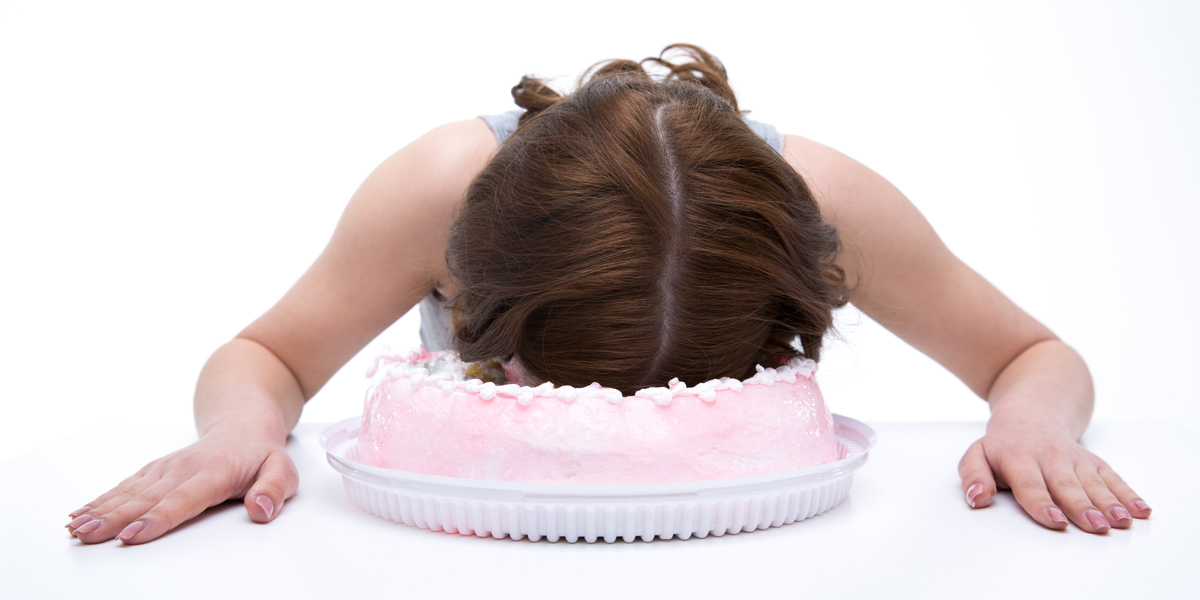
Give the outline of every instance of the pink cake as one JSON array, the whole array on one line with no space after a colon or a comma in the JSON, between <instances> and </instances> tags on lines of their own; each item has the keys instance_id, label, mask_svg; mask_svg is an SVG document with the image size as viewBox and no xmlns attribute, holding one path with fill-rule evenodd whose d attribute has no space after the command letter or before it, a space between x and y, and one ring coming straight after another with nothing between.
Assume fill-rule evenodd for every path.
<instances>
[{"instance_id":1,"label":"pink cake","mask_svg":"<svg viewBox=\"0 0 1200 600\"><path fill-rule=\"evenodd\" d=\"M530 483L609 484L665 483L720 479L776 472L827 463L840 458L831 415L813 378L817 363L797 357L778 369L759 368L756 375L744 381L724 377L690 387L673 379L667 387L642 389L632 396L596 384L583 388L490 383L466 376L473 368L459 361L453 352L430 353L422 349L401 357L384 348L367 373L373 380L367 393L357 451L359 461L368 465L431 475ZM520 379L520 374L508 369L510 379Z\"/></svg>"}]
</instances>

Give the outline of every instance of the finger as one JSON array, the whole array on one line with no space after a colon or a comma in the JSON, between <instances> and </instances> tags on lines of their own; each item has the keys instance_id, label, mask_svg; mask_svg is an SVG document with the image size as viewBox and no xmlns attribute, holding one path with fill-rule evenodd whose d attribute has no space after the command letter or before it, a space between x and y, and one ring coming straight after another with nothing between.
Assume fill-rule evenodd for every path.
<instances>
[{"instance_id":1,"label":"finger","mask_svg":"<svg viewBox=\"0 0 1200 600\"><path fill-rule=\"evenodd\" d=\"M69 523L67 527L72 536L79 537L80 534L89 534L103 526L96 521L101 521L103 516L123 505L144 492L159 481L157 475L151 476L139 476L135 475L127 479L86 506L87 510L82 513ZM95 539L94 535L88 539Z\"/></svg>"},{"instance_id":2,"label":"finger","mask_svg":"<svg viewBox=\"0 0 1200 600\"><path fill-rule=\"evenodd\" d=\"M254 483L245 495L244 504L251 519L260 523L268 522L278 515L285 500L294 495L299 483L298 474L293 462L286 452L278 451L269 455L260 468Z\"/></svg>"},{"instance_id":3,"label":"finger","mask_svg":"<svg viewBox=\"0 0 1200 600\"><path fill-rule=\"evenodd\" d=\"M1084 490L1092 504L1099 508L1112 527L1122 529L1128 528L1132 523L1132 517L1126 508L1112 492L1105 481L1098 473L1095 466L1089 461L1082 461L1075 464L1075 474L1083 486Z\"/></svg>"},{"instance_id":4,"label":"finger","mask_svg":"<svg viewBox=\"0 0 1200 600\"><path fill-rule=\"evenodd\" d=\"M1090 533L1106 533L1110 528L1110 522L1092 502L1075 472L1073 465L1057 463L1045 466L1045 475L1049 488L1049 492L1052 497L1078 527Z\"/></svg>"},{"instance_id":5,"label":"finger","mask_svg":"<svg viewBox=\"0 0 1200 600\"><path fill-rule=\"evenodd\" d=\"M958 468L961 480L964 496L968 505L973 508L982 508L990 505L996 493L996 483L994 479L992 470L987 460L982 439L972 444L961 459Z\"/></svg>"},{"instance_id":6,"label":"finger","mask_svg":"<svg viewBox=\"0 0 1200 600\"><path fill-rule=\"evenodd\" d=\"M161 479L133 495L119 494L101 508L89 513L92 519L75 529L75 536L83 542L88 544L103 542L113 538L132 522L160 503L166 495L179 486L182 478L176 479ZM131 486L129 490L140 489L142 486Z\"/></svg>"},{"instance_id":7,"label":"finger","mask_svg":"<svg viewBox=\"0 0 1200 600\"><path fill-rule=\"evenodd\" d=\"M1124 507L1128 510L1132 517L1142 519L1148 518L1152 510L1148 504L1136 494L1122 478L1105 463L1101 462L1098 473L1105 482L1108 487L1116 496Z\"/></svg>"},{"instance_id":8,"label":"finger","mask_svg":"<svg viewBox=\"0 0 1200 600\"><path fill-rule=\"evenodd\" d=\"M195 517L208 508L227 500L231 494L228 483L223 480L224 476L221 472L209 470L200 473L182 483L164 495L161 501L124 527L116 537L125 544L140 544L154 540L182 523Z\"/></svg>"},{"instance_id":9,"label":"finger","mask_svg":"<svg viewBox=\"0 0 1200 600\"><path fill-rule=\"evenodd\" d=\"M138 472L122 481L105 493L89 502L82 507L73 511L69 515L70 518L75 519L87 513L97 510L128 487L141 480L151 473L162 460L157 460L143 466ZM159 477L153 477L150 482L156 481Z\"/></svg>"},{"instance_id":10,"label":"finger","mask_svg":"<svg viewBox=\"0 0 1200 600\"><path fill-rule=\"evenodd\" d=\"M1017 501L1034 520L1048 528L1059 530L1065 529L1068 524L1067 518L1051 496L1041 471L1031 459L1019 467L1010 467L1004 475Z\"/></svg>"},{"instance_id":11,"label":"finger","mask_svg":"<svg viewBox=\"0 0 1200 600\"><path fill-rule=\"evenodd\" d=\"M110 500L127 487L144 477L143 471L138 473L125 479L105 493L89 502L82 507L69 513L69 518L77 520L82 516L94 510ZM68 529L74 529L75 527L68 525Z\"/></svg>"}]
</instances>

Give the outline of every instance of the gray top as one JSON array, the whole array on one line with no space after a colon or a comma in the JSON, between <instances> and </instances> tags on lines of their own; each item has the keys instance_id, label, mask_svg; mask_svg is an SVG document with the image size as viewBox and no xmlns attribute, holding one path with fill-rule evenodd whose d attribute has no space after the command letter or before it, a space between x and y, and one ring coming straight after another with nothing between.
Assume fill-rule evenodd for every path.
<instances>
[{"instance_id":1,"label":"gray top","mask_svg":"<svg viewBox=\"0 0 1200 600\"><path fill-rule=\"evenodd\" d=\"M418 305L421 319L420 336L423 345L430 351L442 351L452 347L452 335L449 312L446 306L446 300L435 292L423 298ZM524 113L524 109L516 109L497 115L482 115L478 117L485 121L495 134L498 144L502 145L505 141L517 128L519 117ZM782 155L785 137L772 125L755 121L743 116L743 120L756 134Z\"/></svg>"}]
</instances>

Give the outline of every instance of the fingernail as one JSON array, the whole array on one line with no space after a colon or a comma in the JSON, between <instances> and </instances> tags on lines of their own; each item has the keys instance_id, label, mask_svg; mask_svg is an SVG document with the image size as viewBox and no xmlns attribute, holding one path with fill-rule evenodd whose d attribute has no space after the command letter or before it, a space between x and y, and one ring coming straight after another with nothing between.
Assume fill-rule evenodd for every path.
<instances>
[{"instance_id":1,"label":"fingernail","mask_svg":"<svg viewBox=\"0 0 1200 600\"><path fill-rule=\"evenodd\" d=\"M1115 506L1110 509L1111 516L1112 515L1116 521L1130 520L1131 516L1129 512L1122 506Z\"/></svg>"},{"instance_id":2,"label":"fingernail","mask_svg":"<svg viewBox=\"0 0 1200 600\"><path fill-rule=\"evenodd\" d=\"M1090 509L1085 512L1086 518L1095 529L1106 529L1110 527L1110 525L1106 518L1097 510Z\"/></svg>"},{"instance_id":3,"label":"fingernail","mask_svg":"<svg viewBox=\"0 0 1200 600\"><path fill-rule=\"evenodd\" d=\"M73 511L69 514L69 518L75 518L92 509L88 506L85 506Z\"/></svg>"},{"instance_id":4,"label":"fingernail","mask_svg":"<svg viewBox=\"0 0 1200 600\"><path fill-rule=\"evenodd\" d=\"M981 483L975 483L967 490L966 499L970 507L975 508L975 499L981 492L982 494L983 487Z\"/></svg>"},{"instance_id":5,"label":"fingernail","mask_svg":"<svg viewBox=\"0 0 1200 600\"><path fill-rule=\"evenodd\" d=\"M273 516L274 507L272 501L266 495L260 494L256 499L256 503L265 513L268 520Z\"/></svg>"},{"instance_id":6,"label":"fingernail","mask_svg":"<svg viewBox=\"0 0 1200 600\"><path fill-rule=\"evenodd\" d=\"M128 540L131 538L143 529L145 525L145 521L135 521L127 526L117 535L117 539L123 542Z\"/></svg>"},{"instance_id":7,"label":"fingernail","mask_svg":"<svg viewBox=\"0 0 1200 600\"><path fill-rule=\"evenodd\" d=\"M77 517L65 526L69 529L75 529L79 527L85 523L93 519L92 515L85 515L87 514Z\"/></svg>"},{"instance_id":8,"label":"fingernail","mask_svg":"<svg viewBox=\"0 0 1200 600\"><path fill-rule=\"evenodd\" d=\"M1150 506L1145 502L1141 500L1136 500L1133 504L1138 510L1143 511L1148 511L1152 510Z\"/></svg>"},{"instance_id":9,"label":"fingernail","mask_svg":"<svg viewBox=\"0 0 1200 600\"><path fill-rule=\"evenodd\" d=\"M1047 511L1051 519L1057 523L1064 525L1068 524L1068 521L1064 514L1061 510L1056 507L1050 507Z\"/></svg>"},{"instance_id":10,"label":"fingernail","mask_svg":"<svg viewBox=\"0 0 1200 600\"><path fill-rule=\"evenodd\" d=\"M83 524L73 532L77 535L89 533L99 528L103 522L99 519L94 519Z\"/></svg>"}]
</instances>

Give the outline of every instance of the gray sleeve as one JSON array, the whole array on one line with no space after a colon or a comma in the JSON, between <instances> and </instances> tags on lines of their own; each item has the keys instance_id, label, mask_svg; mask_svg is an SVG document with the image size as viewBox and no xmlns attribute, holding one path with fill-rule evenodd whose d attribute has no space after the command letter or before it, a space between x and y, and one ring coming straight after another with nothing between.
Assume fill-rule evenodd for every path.
<instances>
[{"instance_id":1,"label":"gray sleeve","mask_svg":"<svg viewBox=\"0 0 1200 600\"><path fill-rule=\"evenodd\" d=\"M483 119L493 131L499 145L503 145L504 141L514 132L517 127L520 116L524 114L525 110L519 108L497 115L480 115L479 118Z\"/></svg>"},{"instance_id":2,"label":"gray sleeve","mask_svg":"<svg viewBox=\"0 0 1200 600\"><path fill-rule=\"evenodd\" d=\"M766 142L779 153L782 154L784 147L784 136L772 125L753 120L747 117L743 117L744 122L762 139Z\"/></svg>"},{"instance_id":3,"label":"gray sleeve","mask_svg":"<svg viewBox=\"0 0 1200 600\"><path fill-rule=\"evenodd\" d=\"M421 321L419 332L420 338L424 347L431 352L451 349L453 345L453 334L450 323L450 314L444 302L439 301L432 293L423 298L418 304Z\"/></svg>"}]
</instances>

